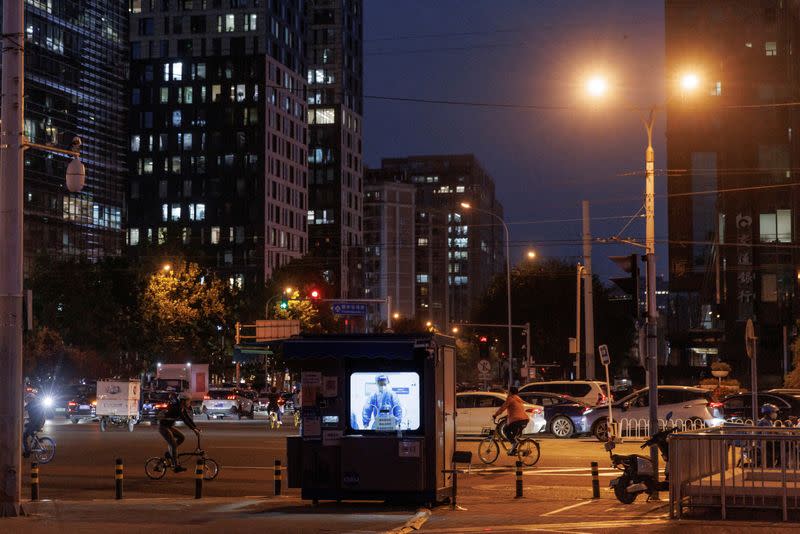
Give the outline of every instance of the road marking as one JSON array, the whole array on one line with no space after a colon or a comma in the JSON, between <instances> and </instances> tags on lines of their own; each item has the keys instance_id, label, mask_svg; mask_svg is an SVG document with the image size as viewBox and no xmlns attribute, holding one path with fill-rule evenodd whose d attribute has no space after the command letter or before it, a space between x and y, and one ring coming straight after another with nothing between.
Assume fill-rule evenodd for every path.
<instances>
[{"instance_id":1,"label":"road marking","mask_svg":"<svg viewBox=\"0 0 800 534\"><path fill-rule=\"evenodd\" d=\"M583 501L575 504L570 505L548 512L540 515L545 516L549 516L557 514L561 512L582 506L592 503L594 501Z\"/></svg>"},{"instance_id":2,"label":"road marking","mask_svg":"<svg viewBox=\"0 0 800 534\"><path fill-rule=\"evenodd\" d=\"M555 523L551 524L545 523L525 524L484 525L472 527L455 527L432 529L426 529L425 532L444 534L458 534L494 532L568 532L574 534L583 531L602 529L612 531L616 531L622 528L640 528L644 526L663 524L667 524L669 520L659 519L653 519L637 518L632 520L617 520L593 521L569 523Z\"/></svg>"},{"instance_id":3,"label":"road marking","mask_svg":"<svg viewBox=\"0 0 800 534\"><path fill-rule=\"evenodd\" d=\"M401 526L386 532L386 534L406 534L420 529L431 516L431 511L425 508L421 508Z\"/></svg>"}]
</instances>

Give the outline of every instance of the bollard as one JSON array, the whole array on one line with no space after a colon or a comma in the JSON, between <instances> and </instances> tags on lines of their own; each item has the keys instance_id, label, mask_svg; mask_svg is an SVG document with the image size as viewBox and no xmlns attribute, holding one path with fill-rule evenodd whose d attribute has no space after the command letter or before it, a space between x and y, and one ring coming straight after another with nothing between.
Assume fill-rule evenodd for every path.
<instances>
[{"instance_id":1,"label":"bollard","mask_svg":"<svg viewBox=\"0 0 800 534\"><path fill-rule=\"evenodd\" d=\"M115 464L115 499L119 500L123 498L123 461L121 458L117 458Z\"/></svg>"},{"instance_id":2,"label":"bollard","mask_svg":"<svg viewBox=\"0 0 800 534\"><path fill-rule=\"evenodd\" d=\"M204 459L201 458L197 460L195 475L195 499L200 499L202 496L203 476L204 472Z\"/></svg>"},{"instance_id":3,"label":"bollard","mask_svg":"<svg viewBox=\"0 0 800 534\"><path fill-rule=\"evenodd\" d=\"M282 477L281 460L276 459L274 463L274 494L279 497L281 494Z\"/></svg>"},{"instance_id":4,"label":"bollard","mask_svg":"<svg viewBox=\"0 0 800 534\"><path fill-rule=\"evenodd\" d=\"M592 488L592 499L599 499L600 497L599 475L598 470L598 462L591 462Z\"/></svg>"},{"instance_id":5,"label":"bollard","mask_svg":"<svg viewBox=\"0 0 800 534\"><path fill-rule=\"evenodd\" d=\"M31 462L31 501L39 501L39 468L37 462Z\"/></svg>"},{"instance_id":6,"label":"bollard","mask_svg":"<svg viewBox=\"0 0 800 534\"><path fill-rule=\"evenodd\" d=\"M523 498L522 468L522 462L518 460L516 463L516 493L515 498Z\"/></svg>"}]
</instances>

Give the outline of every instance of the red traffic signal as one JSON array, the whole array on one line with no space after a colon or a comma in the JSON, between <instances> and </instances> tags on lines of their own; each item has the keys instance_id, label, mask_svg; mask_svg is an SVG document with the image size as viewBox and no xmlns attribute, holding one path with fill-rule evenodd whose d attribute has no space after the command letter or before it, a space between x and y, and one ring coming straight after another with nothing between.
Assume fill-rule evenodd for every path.
<instances>
[{"instance_id":1,"label":"red traffic signal","mask_svg":"<svg viewBox=\"0 0 800 534\"><path fill-rule=\"evenodd\" d=\"M486 343L488 342L488 338L485 336L481 336L479 339L480 342L482 343Z\"/></svg>"},{"instance_id":2,"label":"red traffic signal","mask_svg":"<svg viewBox=\"0 0 800 534\"><path fill-rule=\"evenodd\" d=\"M312 299L316 299L320 298L320 292L317 290L315 289L310 292L310 295Z\"/></svg>"}]
</instances>

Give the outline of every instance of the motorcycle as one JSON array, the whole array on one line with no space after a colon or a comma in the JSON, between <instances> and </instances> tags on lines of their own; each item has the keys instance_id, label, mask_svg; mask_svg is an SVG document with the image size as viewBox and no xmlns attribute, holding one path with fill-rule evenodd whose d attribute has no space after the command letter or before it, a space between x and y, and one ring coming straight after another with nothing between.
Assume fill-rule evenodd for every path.
<instances>
[{"instance_id":1,"label":"motorcycle","mask_svg":"<svg viewBox=\"0 0 800 534\"><path fill-rule=\"evenodd\" d=\"M611 481L610 486L614 491L616 497L622 504L632 504L640 493L646 493L652 497L656 492L669 490L669 478L668 465L669 461L668 438L678 428L669 428L655 434L641 446L642 449L657 445L665 464L665 480L657 484L653 463L650 458L638 454L626 455L611 454L615 445L613 441L606 443L606 450L610 453L613 467L622 471L622 475Z\"/></svg>"}]
</instances>

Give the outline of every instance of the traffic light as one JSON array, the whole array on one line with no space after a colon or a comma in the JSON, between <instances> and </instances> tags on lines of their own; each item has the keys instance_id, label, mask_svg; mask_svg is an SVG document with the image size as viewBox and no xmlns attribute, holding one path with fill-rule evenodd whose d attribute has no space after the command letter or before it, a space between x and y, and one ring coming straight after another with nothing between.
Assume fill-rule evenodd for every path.
<instances>
[{"instance_id":1,"label":"traffic light","mask_svg":"<svg viewBox=\"0 0 800 534\"><path fill-rule=\"evenodd\" d=\"M316 289L312 289L310 293L310 297L315 300L319 299L321 295L319 291Z\"/></svg>"},{"instance_id":2,"label":"traffic light","mask_svg":"<svg viewBox=\"0 0 800 534\"><path fill-rule=\"evenodd\" d=\"M280 307L283 311L284 310L288 309L288 297L286 296L284 296L281 298Z\"/></svg>"},{"instance_id":3,"label":"traffic light","mask_svg":"<svg viewBox=\"0 0 800 534\"><path fill-rule=\"evenodd\" d=\"M486 336L480 336L478 345L479 351L479 357L482 359L489 359L490 353L488 339Z\"/></svg>"},{"instance_id":4,"label":"traffic light","mask_svg":"<svg viewBox=\"0 0 800 534\"><path fill-rule=\"evenodd\" d=\"M635 320L639 321L640 305L639 306L640 293L639 255L635 254L624 256L611 256L610 258L616 265L630 275L625 277L611 278L610 280L626 293L631 296L631 304L629 308L629 312Z\"/></svg>"}]
</instances>

